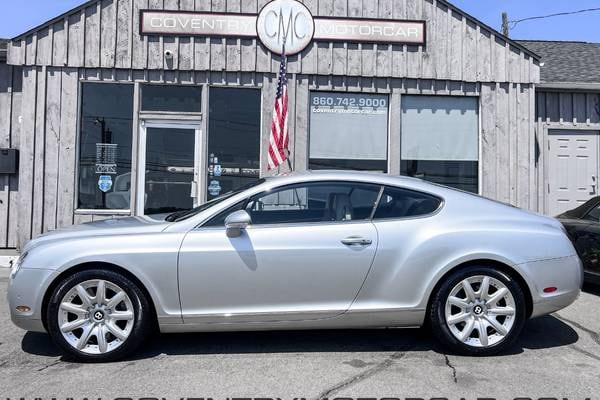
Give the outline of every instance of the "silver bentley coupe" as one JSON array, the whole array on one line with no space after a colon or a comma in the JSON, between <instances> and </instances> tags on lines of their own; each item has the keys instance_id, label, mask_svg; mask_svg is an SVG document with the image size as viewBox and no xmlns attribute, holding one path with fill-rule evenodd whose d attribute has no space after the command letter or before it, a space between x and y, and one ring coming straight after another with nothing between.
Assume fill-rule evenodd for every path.
<instances>
[{"instance_id":1,"label":"silver bentley coupe","mask_svg":"<svg viewBox=\"0 0 600 400\"><path fill-rule=\"evenodd\" d=\"M372 173L330 171L298 173L259 180L250 186L226 194L193 209L160 216L129 217L82 224L46 233L28 243L11 269L8 293L12 322L25 330L47 332L67 356L84 361L107 361L121 359L135 350L152 331L177 332L305 329L336 329L429 326L433 333L450 351L470 355L491 355L502 351L515 342L527 319L554 312L571 304L579 295L583 275L581 263L561 224L556 220L467 193L412 178Z\"/></svg>"}]
</instances>

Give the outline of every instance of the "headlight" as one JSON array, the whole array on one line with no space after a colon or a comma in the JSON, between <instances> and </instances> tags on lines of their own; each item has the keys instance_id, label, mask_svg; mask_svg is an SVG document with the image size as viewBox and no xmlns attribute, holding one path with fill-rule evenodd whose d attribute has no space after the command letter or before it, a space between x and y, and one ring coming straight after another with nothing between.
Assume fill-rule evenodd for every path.
<instances>
[{"instance_id":1,"label":"headlight","mask_svg":"<svg viewBox=\"0 0 600 400\"><path fill-rule=\"evenodd\" d=\"M28 253L26 252L24 253L19 255L16 259L12 261L11 272L10 276L13 280L20 269L23 261L27 255Z\"/></svg>"}]
</instances>

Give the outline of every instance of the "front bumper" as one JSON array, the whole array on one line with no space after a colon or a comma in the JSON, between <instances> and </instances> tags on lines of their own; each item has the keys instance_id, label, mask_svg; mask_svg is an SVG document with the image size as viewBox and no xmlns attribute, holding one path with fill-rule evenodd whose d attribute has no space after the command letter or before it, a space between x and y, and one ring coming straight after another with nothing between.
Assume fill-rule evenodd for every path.
<instances>
[{"instance_id":1,"label":"front bumper","mask_svg":"<svg viewBox=\"0 0 600 400\"><path fill-rule=\"evenodd\" d=\"M583 266L577 254L572 256L525 263L518 266L522 271L529 283L533 304L531 317L546 315L564 308L573 303L579 296L583 280ZM543 289L552 287L556 288L554 292L545 293Z\"/></svg>"},{"instance_id":2,"label":"front bumper","mask_svg":"<svg viewBox=\"0 0 600 400\"><path fill-rule=\"evenodd\" d=\"M21 268L14 278L9 278L7 297L12 321L16 326L29 331L46 332L42 321L42 305L43 297L54 271L42 269L33 269ZM16 309L19 306L25 306L31 309L26 312L21 312Z\"/></svg>"}]
</instances>

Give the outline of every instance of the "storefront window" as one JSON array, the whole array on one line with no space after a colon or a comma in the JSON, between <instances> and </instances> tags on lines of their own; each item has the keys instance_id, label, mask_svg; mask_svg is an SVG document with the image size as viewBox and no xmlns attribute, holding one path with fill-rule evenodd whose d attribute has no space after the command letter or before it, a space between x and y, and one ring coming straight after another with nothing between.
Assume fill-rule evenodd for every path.
<instances>
[{"instance_id":1,"label":"storefront window","mask_svg":"<svg viewBox=\"0 0 600 400\"><path fill-rule=\"evenodd\" d=\"M478 99L474 97L428 96L414 96L402 95L401 170L402 174L416 177L464 190L478 193Z\"/></svg>"},{"instance_id":2,"label":"storefront window","mask_svg":"<svg viewBox=\"0 0 600 400\"><path fill-rule=\"evenodd\" d=\"M201 112L201 87L197 86L169 85L143 85L141 91L141 107L142 111L183 112Z\"/></svg>"},{"instance_id":3,"label":"storefront window","mask_svg":"<svg viewBox=\"0 0 600 400\"><path fill-rule=\"evenodd\" d=\"M211 87L209 93L209 105L208 162L207 196L209 200L258 179L260 170L260 148L261 94L260 90L239 88L223 88Z\"/></svg>"},{"instance_id":4,"label":"storefront window","mask_svg":"<svg viewBox=\"0 0 600 400\"><path fill-rule=\"evenodd\" d=\"M384 95L353 93L321 92L312 92L310 100L310 150L309 169L345 169L387 171L388 104L388 96Z\"/></svg>"},{"instance_id":5,"label":"storefront window","mask_svg":"<svg viewBox=\"0 0 600 400\"><path fill-rule=\"evenodd\" d=\"M133 109L133 84L84 83L82 87L81 119L79 147L78 208L83 209L130 209L132 125Z\"/></svg>"}]
</instances>

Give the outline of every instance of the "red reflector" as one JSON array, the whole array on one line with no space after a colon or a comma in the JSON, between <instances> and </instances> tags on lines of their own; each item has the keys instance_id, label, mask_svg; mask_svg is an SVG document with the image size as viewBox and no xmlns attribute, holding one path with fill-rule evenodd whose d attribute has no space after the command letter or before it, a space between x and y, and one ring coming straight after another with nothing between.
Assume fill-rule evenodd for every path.
<instances>
[{"instance_id":1,"label":"red reflector","mask_svg":"<svg viewBox=\"0 0 600 400\"><path fill-rule=\"evenodd\" d=\"M543 289L543 292L546 293L551 293L557 291L557 288L555 287L547 287Z\"/></svg>"}]
</instances>

